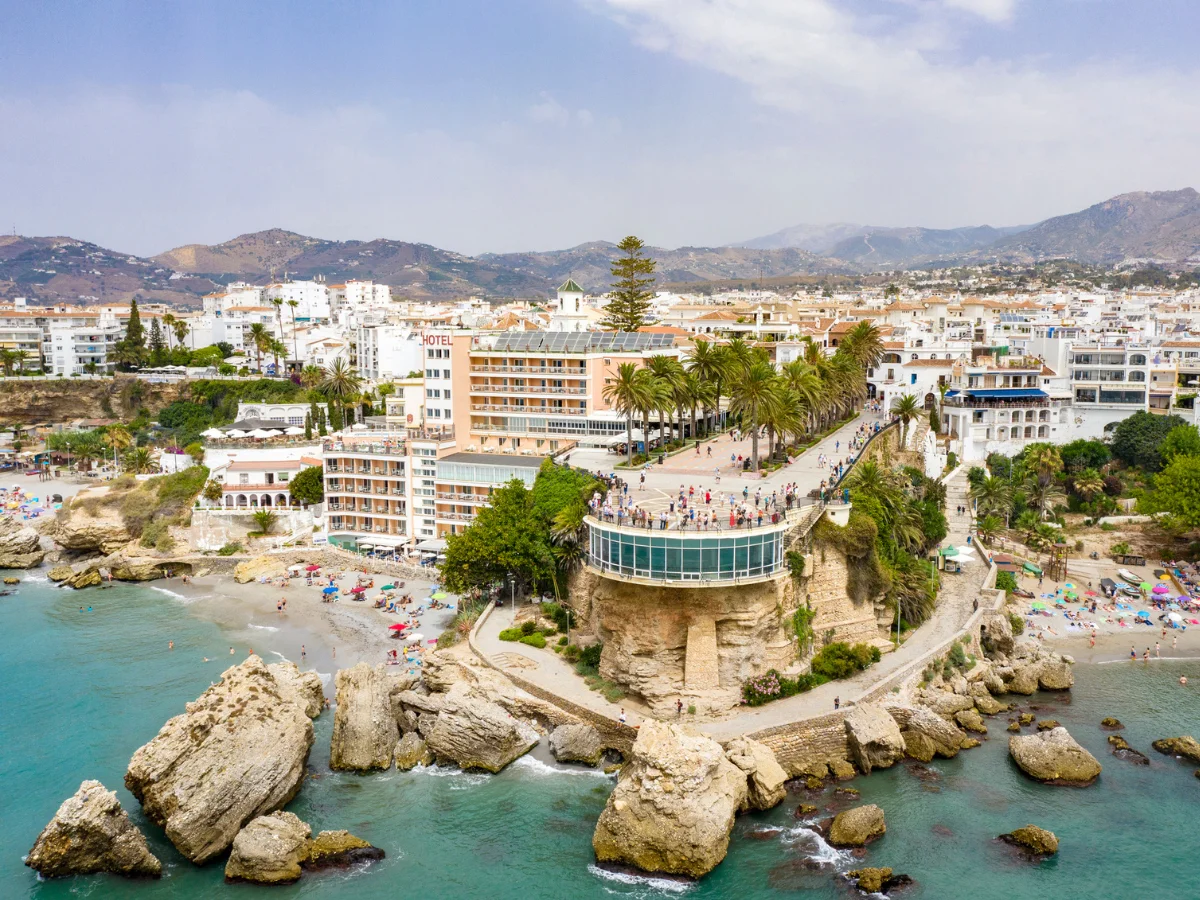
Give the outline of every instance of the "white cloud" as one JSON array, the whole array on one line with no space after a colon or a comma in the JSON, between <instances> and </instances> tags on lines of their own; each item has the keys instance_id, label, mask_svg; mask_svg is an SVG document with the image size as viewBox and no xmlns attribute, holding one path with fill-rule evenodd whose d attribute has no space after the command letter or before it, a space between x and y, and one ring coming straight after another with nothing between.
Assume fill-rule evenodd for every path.
<instances>
[{"instance_id":1,"label":"white cloud","mask_svg":"<svg viewBox=\"0 0 1200 900\"><path fill-rule=\"evenodd\" d=\"M989 21L999 23L1011 21L1015 13L1017 4L1016 0L942 0L947 7L963 10L974 14Z\"/></svg>"},{"instance_id":2,"label":"white cloud","mask_svg":"<svg viewBox=\"0 0 1200 900\"><path fill-rule=\"evenodd\" d=\"M547 123L559 125L565 124L570 118L570 112L547 92L543 91L540 95L540 101L529 108L529 116L532 121L539 123Z\"/></svg>"}]
</instances>

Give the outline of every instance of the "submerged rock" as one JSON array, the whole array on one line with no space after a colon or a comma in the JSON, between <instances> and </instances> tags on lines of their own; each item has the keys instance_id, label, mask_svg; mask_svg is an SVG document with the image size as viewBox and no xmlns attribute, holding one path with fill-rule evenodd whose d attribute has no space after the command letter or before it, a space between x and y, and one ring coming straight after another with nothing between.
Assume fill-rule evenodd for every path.
<instances>
[{"instance_id":1,"label":"submerged rock","mask_svg":"<svg viewBox=\"0 0 1200 900\"><path fill-rule=\"evenodd\" d=\"M1058 849L1058 839L1053 833L1034 825L1027 825L1012 832L1000 835L999 840L1022 848L1037 856L1048 856L1056 854Z\"/></svg>"},{"instance_id":2,"label":"submerged rock","mask_svg":"<svg viewBox=\"0 0 1200 900\"><path fill-rule=\"evenodd\" d=\"M1126 740L1119 735L1110 735L1107 740L1113 747L1113 755L1121 759L1140 765L1149 765L1149 759L1143 754L1130 746Z\"/></svg>"},{"instance_id":3,"label":"submerged rock","mask_svg":"<svg viewBox=\"0 0 1200 900\"><path fill-rule=\"evenodd\" d=\"M307 757L313 741L312 722L298 701L285 699L273 675L259 657L252 655L244 662L223 672L221 681L185 707L187 712L168 721L155 738L134 753L124 780L151 820L164 827L168 838L190 860L201 865L227 849L244 825L257 817L279 810L296 794L303 779Z\"/></svg>"},{"instance_id":4,"label":"submerged rock","mask_svg":"<svg viewBox=\"0 0 1200 900\"><path fill-rule=\"evenodd\" d=\"M298 880L301 875L301 863L307 856L311 830L309 825L290 812L276 812L255 819L246 825L236 836L224 871L226 882L244 881L261 884L286 884Z\"/></svg>"},{"instance_id":5,"label":"submerged rock","mask_svg":"<svg viewBox=\"0 0 1200 900\"><path fill-rule=\"evenodd\" d=\"M883 810L876 805L870 804L853 808L838 814L832 820L827 839L830 845L839 848L861 847L887 832Z\"/></svg>"},{"instance_id":6,"label":"submerged rock","mask_svg":"<svg viewBox=\"0 0 1200 900\"><path fill-rule=\"evenodd\" d=\"M571 723L558 726L549 736L549 746L552 754L558 762L576 762L596 767L605 753L600 733L594 726L584 723Z\"/></svg>"},{"instance_id":7,"label":"submerged rock","mask_svg":"<svg viewBox=\"0 0 1200 900\"><path fill-rule=\"evenodd\" d=\"M50 569L47 574L49 580L56 583L65 581L71 578L75 574L71 566L67 565L57 565Z\"/></svg>"},{"instance_id":8,"label":"submerged rock","mask_svg":"<svg viewBox=\"0 0 1200 900\"><path fill-rule=\"evenodd\" d=\"M1105 717L1100 724L1103 729L1118 730L1125 728L1118 718L1113 717Z\"/></svg>"},{"instance_id":9,"label":"submerged rock","mask_svg":"<svg viewBox=\"0 0 1200 900\"><path fill-rule=\"evenodd\" d=\"M386 856L384 851L357 837L344 830L321 831L309 844L306 858L300 864L306 870L316 870L328 868L345 868L360 862L381 859Z\"/></svg>"},{"instance_id":10,"label":"submerged rock","mask_svg":"<svg viewBox=\"0 0 1200 900\"><path fill-rule=\"evenodd\" d=\"M107 791L99 781L89 780L83 782L77 792L60 806L55 815L42 831L24 862L45 877L54 877L103 872L129 876L161 877L161 863L149 850L144 836L130 820L113 791Z\"/></svg>"},{"instance_id":11,"label":"submerged rock","mask_svg":"<svg viewBox=\"0 0 1200 900\"><path fill-rule=\"evenodd\" d=\"M1102 771L1098 761L1072 738L1066 728L1060 727L1024 736L1013 736L1009 741L1010 754L1018 766L1032 778L1050 784L1080 786L1090 785Z\"/></svg>"},{"instance_id":12,"label":"submerged rock","mask_svg":"<svg viewBox=\"0 0 1200 900\"><path fill-rule=\"evenodd\" d=\"M894 888L908 885L912 883L910 876L903 874L894 874L891 868L878 868L871 867L848 871L845 877L853 881L860 892L868 894L886 894Z\"/></svg>"},{"instance_id":13,"label":"submerged rock","mask_svg":"<svg viewBox=\"0 0 1200 900\"><path fill-rule=\"evenodd\" d=\"M766 810L772 808L782 801L786 793L787 774L779 764L773 752L763 744L746 737L738 737L729 742L725 749L726 757L746 775L747 789L745 806L738 812L748 810Z\"/></svg>"},{"instance_id":14,"label":"submerged rock","mask_svg":"<svg viewBox=\"0 0 1200 900\"><path fill-rule=\"evenodd\" d=\"M1200 763L1200 744L1191 735L1173 738L1161 739L1152 742L1152 747L1157 751L1164 754L1185 758L1193 762Z\"/></svg>"},{"instance_id":15,"label":"submerged rock","mask_svg":"<svg viewBox=\"0 0 1200 900\"><path fill-rule=\"evenodd\" d=\"M711 871L725 857L736 813L746 803L747 775L727 758L719 743L688 727L648 719L641 727L628 759L596 827L592 842L598 861L628 864L644 871L666 873L697 878Z\"/></svg>"},{"instance_id":16,"label":"submerged rock","mask_svg":"<svg viewBox=\"0 0 1200 900\"><path fill-rule=\"evenodd\" d=\"M391 685L386 665L375 666L362 662L348 669L340 669L336 675L336 708L331 742L330 767L335 770L366 771L390 768L399 736L399 730L392 710Z\"/></svg>"},{"instance_id":17,"label":"submerged rock","mask_svg":"<svg viewBox=\"0 0 1200 900\"><path fill-rule=\"evenodd\" d=\"M1043 731L1050 730L1054 728L1060 727L1060 723L1056 720L1052 719L1046 719L1044 720L1039 720L1036 725L1037 731Z\"/></svg>"},{"instance_id":18,"label":"submerged rock","mask_svg":"<svg viewBox=\"0 0 1200 900\"><path fill-rule=\"evenodd\" d=\"M854 707L845 718L844 723L848 742L855 764L865 774L870 774L874 768L888 768L905 757L905 742L896 720L882 707L871 704L863 704Z\"/></svg>"}]
</instances>

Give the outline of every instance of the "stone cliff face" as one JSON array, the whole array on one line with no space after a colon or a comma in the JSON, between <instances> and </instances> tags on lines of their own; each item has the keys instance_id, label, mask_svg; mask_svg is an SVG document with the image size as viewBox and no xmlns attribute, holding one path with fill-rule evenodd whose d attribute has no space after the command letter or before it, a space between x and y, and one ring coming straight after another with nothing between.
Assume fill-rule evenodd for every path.
<instances>
[{"instance_id":1,"label":"stone cliff face","mask_svg":"<svg viewBox=\"0 0 1200 900\"><path fill-rule=\"evenodd\" d=\"M176 400L186 399L188 388L186 382L174 384L153 384L128 376L118 376L110 379L35 379L0 382L0 425L28 424L86 418L132 417L137 408L144 408L153 415Z\"/></svg>"},{"instance_id":2,"label":"stone cliff face","mask_svg":"<svg viewBox=\"0 0 1200 900\"><path fill-rule=\"evenodd\" d=\"M200 865L227 850L240 829L252 818L281 809L298 792L313 739L313 728L307 712L311 705L300 690L281 691L276 678L258 656L250 656L246 661L223 672L221 681L185 707L187 712L168 721L155 738L135 752L125 776L125 785L141 803L148 818L165 828L166 835L185 857Z\"/></svg>"},{"instance_id":3,"label":"stone cliff face","mask_svg":"<svg viewBox=\"0 0 1200 900\"><path fill-rule=\"evenodd\" d=\"M34 529L9 518L2 518L0 522L0 568L15 569L24 569L37 567L43 561L45 553L39 546L40 536Z\"/></svg>"},{"instance_id":4,"label":"stone cliff face","mask_svg":"<svg viewBox=\"0 0 1200 900\"><path fill-rule=\"evenodd\" d=\"M127 529L115 505L110 506L97 502L89 502L103 497L107 489L99 488L83 492L71 501L70 508L64 507L44 528L44 533L65 549L77 553L112 554L124 548L133 538Z\"/></svg>"}]
</instances>

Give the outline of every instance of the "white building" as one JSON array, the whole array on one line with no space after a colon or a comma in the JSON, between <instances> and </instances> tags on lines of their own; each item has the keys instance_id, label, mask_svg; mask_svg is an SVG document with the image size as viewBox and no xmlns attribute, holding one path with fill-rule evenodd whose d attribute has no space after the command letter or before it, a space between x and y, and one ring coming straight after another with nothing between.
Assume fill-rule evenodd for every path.
<instances>
[{"instance_id":1,"label":"white building","mask_svg":"<svg viewBox=\"0 0 1200 900\"><path fill-rule=\"evenodd\" d=\"M46 371L61 376L68 376L92 372L104 373L113 371L116 365L112 355L117 343L124 337L124 328L112 321L102 320L93 325L54 322L46 329L42 347L42 354Z\"/></svg>"},{"instance_id":2,"label":"white building","mask_svg":"<svg viewBox=\"0 0 1200 900\"><path fill-rule=\"evenodd\" d=\"M363 323L355 329L358 374L364 379L372 381L391 381L423 368L423 351L420 333L408 326L382 323Z\"/></svg>"},{"instance_id":3,"label":"white building","mask_svg":"<svg viewBox=\"0 0 1200 900\"><path fill-rule=\"evenodd\" d=\"M296 321L328 320L331 314L330 293L326 285L316 281L288 281L268 285L266 289L266 301L282 300L284 306L283 313L284 319L291 321L293 310ZM296 305L294 311L290 305L293 301Z\"/></svg>"}]
</instances>

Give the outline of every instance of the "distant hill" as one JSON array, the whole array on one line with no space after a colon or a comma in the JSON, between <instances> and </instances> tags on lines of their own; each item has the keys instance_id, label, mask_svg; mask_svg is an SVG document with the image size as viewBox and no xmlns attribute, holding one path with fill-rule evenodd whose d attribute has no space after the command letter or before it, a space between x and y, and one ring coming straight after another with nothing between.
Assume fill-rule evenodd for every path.
<instances>
[{"instance_id":1,"label":"distant hill","mask_svg":"<svg viewBox=\"0 0 1200 900\"><path fill-rule=\"evenodd\" d=\"M1023 230L1026 226L1000 228L977 226L949 229L934 229L919 227L887 227L837 223L828 225L799 225L734 246L760 248L799 248L826 257L871 268L900 267L943 257L954 256L988 246L1003 237Z\"/></svg>"},{"instance_id":2,"label":"distant hill","mask_svg":"<svg viewBox=\"0 0 1200 900\"><path fill-rule=\"evenodd\" d=\"M1200 262L1200 195L1192 187L1176 191L1126 193L1075 213L1049 219L1018 234L1001 239L984 250L985 256L1028 261L1060 257L1088 263L1111 264L1126 260L1145 259L1179 263L1187 261Z\"/></svg>"},{"instance_id":3,"label":"distant hill","mask_svg":"<svg viewBox=\"0 0 1200 900\"><path fill-rule=\"evenodd\" d=\"M761 249L786 249L791 248L802 249L820 255L828 255L833 248L843 241L863 234L874 229L869 226L850 223L831 223L827 224L802 224L783 229L774 233L731 245L738 248Z\"/></svg>"}]
</instances>

